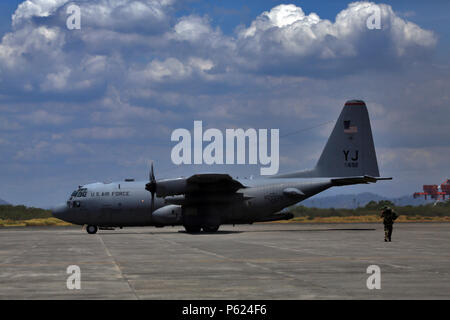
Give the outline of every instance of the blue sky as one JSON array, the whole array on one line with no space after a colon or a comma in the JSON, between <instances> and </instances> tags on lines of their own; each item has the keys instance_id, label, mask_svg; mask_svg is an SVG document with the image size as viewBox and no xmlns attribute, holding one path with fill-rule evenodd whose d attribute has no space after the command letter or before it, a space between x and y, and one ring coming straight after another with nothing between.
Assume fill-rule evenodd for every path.
<instances>
[{"instance_id":1,"label":"blue sky","mask_svg":"<svg viewBox=\"0 0 450 320\"><path fill-rule=\"evenodd\" d=\"M75 1L59 0L8 1L0 2L0 178L0 198L15 204L48 207L65 201L70 191L82 184L98 181L112 181L127 178L145 179L148 174L148 160L155 160L157 178L165 178L201 172L227 172L235 176L259 175L259 165L212 166L174 166L170 159L172 131L177 128L192 129L194 120L202 120L206 128L279 128L281 135L301 130L280 140L281 173L314 166L345 100L364 99L368 106L382 175L395 177L392 182L366 186L336 188L326 193L376 192L386 196L410 195L424 184L439 183L447 177L450 167L449 95L450 89L449 73L450 33L448 26L450 3L446 1L387 1L383 2L309 1L280 2L276 1L112 0ZM66 7L74 2L81 7L82 30L67 30L66 25ZM365 22L375 6L381 9L381 30L368 30Z\"/></svg>"}]
</instances>

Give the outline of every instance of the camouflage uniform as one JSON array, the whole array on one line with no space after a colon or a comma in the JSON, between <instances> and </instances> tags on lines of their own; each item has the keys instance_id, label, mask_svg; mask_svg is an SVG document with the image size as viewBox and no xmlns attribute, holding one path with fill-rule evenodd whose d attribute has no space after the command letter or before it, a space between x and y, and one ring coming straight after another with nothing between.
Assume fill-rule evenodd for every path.
<instances>
[{"instance_id":1,"label":"camouflage uniform","mask_svg":"<svg viewBox=\"0 0 450 320\"><path fill-rule=\"evenodd\" d=\"M391 241L391 237L393 229L393 224L395 219L396 220L398 216L396 212L394 211L389 207L384 207L382 212L381 214L381 218L383 218L383 222L384 226L385 236L384 240L387 241Z\"/></svg>"}]
</instances>

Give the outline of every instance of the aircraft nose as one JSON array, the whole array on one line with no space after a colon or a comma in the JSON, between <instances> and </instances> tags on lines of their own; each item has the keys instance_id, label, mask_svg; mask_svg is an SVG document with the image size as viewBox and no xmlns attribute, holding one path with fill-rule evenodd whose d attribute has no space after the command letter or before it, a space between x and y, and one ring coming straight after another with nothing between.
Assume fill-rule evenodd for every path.
<instances>
[{"instance_id":1,"label":"aircraft nose","mask_svg":"<svg viewBox=\"0 0 450 320\"><path fill-rule=\"evenodd\" d=\"M56 218L63 220L64 218L64 213L66 212L67 206L65 205L59 205L52 210L51 214Z\"/></svg>"}]
</instances>

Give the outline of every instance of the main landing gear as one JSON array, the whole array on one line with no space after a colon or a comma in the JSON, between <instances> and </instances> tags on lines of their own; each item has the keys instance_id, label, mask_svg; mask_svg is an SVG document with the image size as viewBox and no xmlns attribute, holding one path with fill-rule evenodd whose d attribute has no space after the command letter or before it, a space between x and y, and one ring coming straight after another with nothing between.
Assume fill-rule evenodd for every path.
<instances>
[{"instance_id":1,"label":"main landing gear","mask_svg":"<svg viewBox=\"0 0 450 320\"><path fill-rule=\"evenodd\" d=\"M192 226L184 225L184 227L187 233L198 233L202 230L207 233L212 233L217 232L220 226L219 225L201 226Z\"/></svg>"},{"instance_id":2,"label":"main landing gear","mask_svg":"<svg viewBox=\"0 0 450 320\"><path fill-rule=\"evenodd\" d=\"M214 226L206 226L202 227L204 233L205 232L212 233L217 232L220 226L218 225Z\"/></svg>"}]
</instances>

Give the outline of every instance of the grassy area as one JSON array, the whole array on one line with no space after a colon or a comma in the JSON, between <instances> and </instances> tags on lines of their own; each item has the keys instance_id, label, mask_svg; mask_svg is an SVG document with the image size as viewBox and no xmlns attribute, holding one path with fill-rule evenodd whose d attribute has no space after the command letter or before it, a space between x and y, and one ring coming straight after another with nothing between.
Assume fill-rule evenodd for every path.
<instances>
[{"instance_id":1,"label":"grassy area","mask_svg":"<svg viewBox=\"0 0 450 320\"><path fill-rule=\"evenodd\" d=\"M5 219L7 220L0 219L0 227L17 226L68 226L72 224L68 223L56 218L38 218L36 219L21 220L17 220Z\"/></svg>"}]
</instances>

